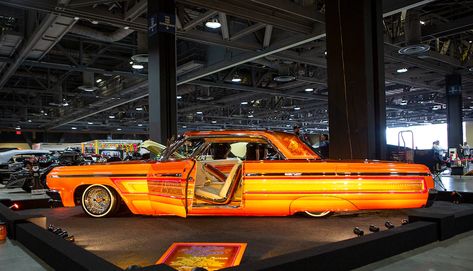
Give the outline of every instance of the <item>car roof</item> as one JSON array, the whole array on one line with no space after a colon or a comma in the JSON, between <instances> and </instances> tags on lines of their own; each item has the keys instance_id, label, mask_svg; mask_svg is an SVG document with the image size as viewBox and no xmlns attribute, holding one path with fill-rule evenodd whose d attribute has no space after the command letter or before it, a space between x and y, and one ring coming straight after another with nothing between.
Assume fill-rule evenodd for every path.
<instances>
[{"instance_id":1,"label":"car roof","mask_svg":"<svg viewBox=\"0 0 473 271\"><path fill-rule=\"evenodd\" d=\"M294 134L283 132L267 130L213 130L211 131L189 131L183 134L186 137L210 137L214 136L241 137L249 136L247 137L257 136L266 138L272 142L283 154L288 159L320 159L320 157L302 141L296 136Z\"/></svg>"}]
</instances>

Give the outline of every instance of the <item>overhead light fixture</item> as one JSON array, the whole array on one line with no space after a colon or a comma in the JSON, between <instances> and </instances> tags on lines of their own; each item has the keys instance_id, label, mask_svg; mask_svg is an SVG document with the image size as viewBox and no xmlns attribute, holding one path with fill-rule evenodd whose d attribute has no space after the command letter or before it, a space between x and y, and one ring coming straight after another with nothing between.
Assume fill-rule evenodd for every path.
<instances>
[{"instance_id":1,"label":"overhead light fixture","mask_svg":"<svg viewBox=\"0 0 473 271\"><path fill-rule=\"evenodd\" d=\"M76 21L80 19L80 17L76 17L78 16L74 17L74 21L75 19Z\"/></svg>"},{"instance_id":2,"label":"overhead light fixture","mask_svg":"<svg viewBox=\"0 0 473 271\"><path fill-rule=\"evenodd\" d=\"M233 82L241 82L242 81L241 77L237 74L234 74L233 78L230 80Z\"/></svg>"},{"instance_id":3,"label":"overhead light fixture","mask_svg":"<svg viewBox=\"0 0 473 271\"><path fill-rule=\"evenodd\" d=\"M200 115L204 113L200 111L198 111L197 110L196 114Z\"/></svg>"},{"instance_id":4,"label":"overhead light fixture","mask_svg":"<svg viewBox=\"0 0 473 271\"><path fill-rule=\"evenodd\" d=\"M212 120L211 122L212 124L216 124L218 122L216 120Z\"/></svg>"},{"instance_id":5,"label":"overhead light fixture","mask_svg":"<svg viewBox=\"0 0 473 271\"><path fill-rule=\"evenodd\" d=\"M15 128L17 130L21 130L21 127L19 126Z\"/></svg>"},{"instance_id":6,"label":"overhead light fixture","mask_svg":"<svg viewBox=\"0 0 473 271\"><path fill-rule=\"evenodd\" d=\"M109 115L110 120L111 119L115 119L115 116L113 115Z\"/></svg>"},{"instance_id":7,"label":"overhead light fixture","mask_svg":"<svg viewBox=\"0 0 473 271\"><path fill-rule=\"evenodd\" d=\"M95 20L92 20L91 23L95 25L99 24L99 22Z\"/></svg>"},{"instance_id":8,"label":"overhead light fixture","mask_svg":"<svg viewBox=\"0 0 473 271\"><path fill-rule=\"evenodd\" d=\"M27 121L30 123L33 121L30 119Z\"/></svg>"},{"instance_id":9,"label":"overhead light fixture","mask_svg":"<svg viewBox=\"0 0 473 271\"><path fill-rule=\"evenodd\" d=\"M299 110L302 108L298 107L294 107L294 110L298 111Z\"/></svg>"},{"instance_id":10,"label":"overhead light fixture","mask_svg":"<svg viewBox=\"0 0 473 271\"><path fill-rule=\"evenodd\" d=\"M62 105L65 107L69 106L68 102L66 101L64 101Z\"/></svg>"},{"instance_id":11,"label":"overhead light fixture","mask_svg":"<svg viewBox=\"0 0 473 271\"><path fill-rule=\"evenodd\" d=\"M122 27L126 30L131 29L129 28L131 27L127 26Z\"/></svg>"},{"instance_id":12,"label":"overhead light fixture","mask_svg":"<svg viewBox=\"0 0 473 271\"><path fill-rule=\"evenodd\" d=\"M77 127L71 127L72 130L77 130Z\"/></svg>"},{"instance_id":13,"label":"overhead light fixture","mask_svg":"<svg viewBox=\"0 0 473 271\"><path fill-rule=\"evenodd\" d=\"M419 22L421 25L425 25L426 24L425 21L420 20Z\"/></svg>"},{"instance_id":14,"label":"overhead light fixture","mask_svg":"<svg viewBox=\"0 0 473 271\"><path fill-rule=\"evenodd\" d=\"M175 98L178 99L182 99L182 96L179 95Z\"/></svg>"},{"instance_id":15,"label":"overhead light fixture","mask_svg":"<svg viewBox=\"0 0 473 271\"><path fill-rule=\"evenodd\" d=\"M96 80L96 83L98 83L102 82L102 79L100 78Z\"/></svg>"},{"instance_id":16,"label":"overhead light fixture","mask_svg":"<svg viewBox=\"0 0 473 271\"><path fill-rule=\"evenodd\" d=\"M327 55L327 51L324 51L324 55Z\"/></svg>"},{"instance_id":17,"label":"overhead light fixture","mask_svg":"<svg viewBox=\"0 0 473 271\"><path fill-rule=\"evenodd\" d=\"M136 111L142 111L143 109L143 107L136 107Z\"/></svg>"},{"instance_id":18,"label":"overhead light fixture","mask_svg":"<svg viewBox=\"0 0 473 271\"><path fill-rule=\"evenodd\" d=\"M401 100L400 105L407 105L408 103L408 101L406 100Z\"/></svg>"},{"instance_id":19,"label":"overhead light fixture","mask_svg":"<svg viewBox=\"0 0 473 271\"><path fill-rule=\"evenodd\" d=\"M88 122L88 125L93 125L95 123L91 122Z\"/></svg>"},{"instance_id":20,"label":"overhead light fixture","mask_svg":"<svg viewBox=\"0 0 473 271\"><path fill-rule=\"evenodd\" d=\"M249 103L247 101L243 101L242 100L241 105L247 105Z\"/></svg>"},{"instance_id":21,"label":"overhead light fixture","mask_svg":"<svg viewBox=\"0 0 473 271\"><path fill-rule=\"evenodd\" d=\"M249 117L247 118L253 118L255 116L251 114L247 116Z\"/></svg>"},{"instance_id":22,"label":"overhead light fixture","mask_svg":"<svg viewBox=\"0 0 473 271\"><path fill-rule=\"evenodd\" d=\"M79 86L78 89L88 92L92 92L98 89L96 88L98 87L93 86L89 86L81 85L83 86Z\"/></svg>"},{"instance_id":23,"label":"overhead light fixture","mask_svg":"<svg viewBox=\"0 0 473 271\"><path fill-rule=\"evenodd\" d=\"M137 125L140 127L142 127L144 125L140 123L140 124Z\"/></svg>"},{"instance_id":24,"label":"overhead light fixture","mask_svg":"<svg viewBox=\"0 0 473 271\"><path fill-rule=\"evenodd\" d=\"M296 79L296 77L292 75L279 75L275 77L274 76L273 80L279 82L288 82L292 81Z\"/></svg>"},{"instance_id":25,"label":"overhead light fixture","mask_svg":"<svg viewBox=\"0 0 473 271\"><path fill-rule=\"evenodd\" d=\"M205 26L212 29L216 29L221 27L221 23L219 22L217 18L214 18L210 20L205 23Z\"/></svg>"},{"instance_id":26,"label":"overhead light fixture","mask_svg":"<svg viewBox=\"0 0 473 271\"><path fill-rule=\"evenodd\" d=\"M122 130L122 128L118 128L115 130L120 131Z\"/></svg>"},{"instance_id":27,"label":"overhead light fixture","mask_svg":"<svg viewBox=\"0 0 473 271\"><path fill-rule=\"evenodd\" d=\"M132 61L130 61L129 64L131 65L135 62Z\"/></svg>"},{"instance_id":28,"label":"overhead light fixture","mask_svg":"<svg viewBox=\"0 0 473 271\"><path fill-rule=\"evenodd\" d=\"M140 70L144 68L144 65L136 63L134 64L132 64L132 68L135 69Z\"/></svg>"},{"instance_id":29,"label":"overhead light fixture","mask_svg":"<svg viewBox=\"0 0 473 271\"><path fill-rule=\"evenodd\" d=\"M419 44L421 43L418 44L408 45L399 49L398 52L399 54L404 55L408 55L421 56L423 55L430 50L430 45L426 44Z\"/></svg>"},{"instance_id":30,"label":"overhead light fixture","mask_svg":"<svg viewBox=\"0 0 473 271\"><path fill-rule=\"evenodd\" d=\"M315 90L312 88L306 88L305 91L308 92L312 92Z\"/></svg>"},{"instance_id":31,"label":"overhead light fixture","mask_svg":"<svg viewBox=\"0 0 473 271\"><path fill-rule=\"evenodd\" d=\"M404 73L408 71L408 69L406 68L399 68L401 69L397 69L396 72L399 73Z\"/></svg>"},{"instance_id":32,"label":"overhead light fixture","mask_svg":"<svg viewBox=\"0 0 473 271\"><path fill-rule=\"evenodd\" d=\"M48 116L48 113L46 112L43 114L46 116Z\"/></svg>"},{"instance_id":33,"label":"overhead light fixture","mask_svg":"<svg viewBox=\"0 0 473 271\"><path fill-rule=\"evenodd\" d=\"M184 129L188 127L184 125L184 126L181 127L184 128Z\"/></svg>"}]
</instances>

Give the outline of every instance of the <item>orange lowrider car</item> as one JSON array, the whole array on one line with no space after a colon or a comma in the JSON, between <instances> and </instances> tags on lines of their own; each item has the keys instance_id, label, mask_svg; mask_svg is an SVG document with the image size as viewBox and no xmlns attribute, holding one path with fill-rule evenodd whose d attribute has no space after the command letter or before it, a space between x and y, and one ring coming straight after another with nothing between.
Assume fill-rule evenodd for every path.
<instances>
[{"instance_id":1,"label":"orange lowrider car","mask_svg":"<svg viewBox=\"0 0 473 271\"><path fill-rule=\"evenodd\" d=\"M377 209L419 208L429 205L435 192L433 179L428 168L423 165L391 162L367 161L339 161L321 160L317 154L297 137L289 133L266 131L227 131L189 132L168 147L157 161L122 162L94 165L57 167L46 177L49 188L60 197L64 206L69 207L81 205L87 214L94 217L111 216L123 202L134 214L157 215L176 215L180 216L197 215L284 216L304 212L312 216L324 216L332 212Z\"/></svg>"}]
</instances>

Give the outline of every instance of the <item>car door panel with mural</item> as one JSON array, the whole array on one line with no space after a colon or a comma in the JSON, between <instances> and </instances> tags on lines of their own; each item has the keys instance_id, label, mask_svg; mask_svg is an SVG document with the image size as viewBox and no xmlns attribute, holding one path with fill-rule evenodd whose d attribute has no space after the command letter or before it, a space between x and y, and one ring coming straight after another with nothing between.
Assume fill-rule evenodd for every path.
<instances>
[{"instance_id":1,"label":"car door panel with mural","mask_svg":"<svg viewBox=\"0 0 473 271\"><path fill-rule=\"evenodd\" d=\"M193 200L188 198L186 189L187 187L187 180L192 169L195 163L192 159L187 160L170 162L163 162L152 165L152 166L148 175L148 183L149 199L155 214L168 214L177 215L183 217L187 217L187 202Z\"/></svg>"}]
</instances>

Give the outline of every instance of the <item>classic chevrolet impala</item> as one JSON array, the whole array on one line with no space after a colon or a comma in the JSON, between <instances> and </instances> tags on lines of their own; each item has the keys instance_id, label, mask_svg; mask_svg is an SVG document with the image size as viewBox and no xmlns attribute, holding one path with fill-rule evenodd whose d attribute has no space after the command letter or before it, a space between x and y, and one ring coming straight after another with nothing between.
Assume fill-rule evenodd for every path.
<instances>
[{"instance_id":1,"label":"classic chevrolet impala","mask_svg":"<svg viewBox=\"0 0 473 271\"><path fill-rule=\"evenodd\" d=\"M112 216L123 202L134 214L157 215L176 215L184 217L189 215L282 216L303 212L311 216L324 216L333 212L378 209L418 208L428 206L435 192L433 179L428 168L422 165L390 162L368 161L339 161L321 160L314 151L292 134L268 131L213 131L189 132L166 149L158 161L148 161L80 166L57 167L47 176L47 183L51 190L58 195L66 207L81 205L86 213L93 217Z\"/></svg>"}]
</instances>

